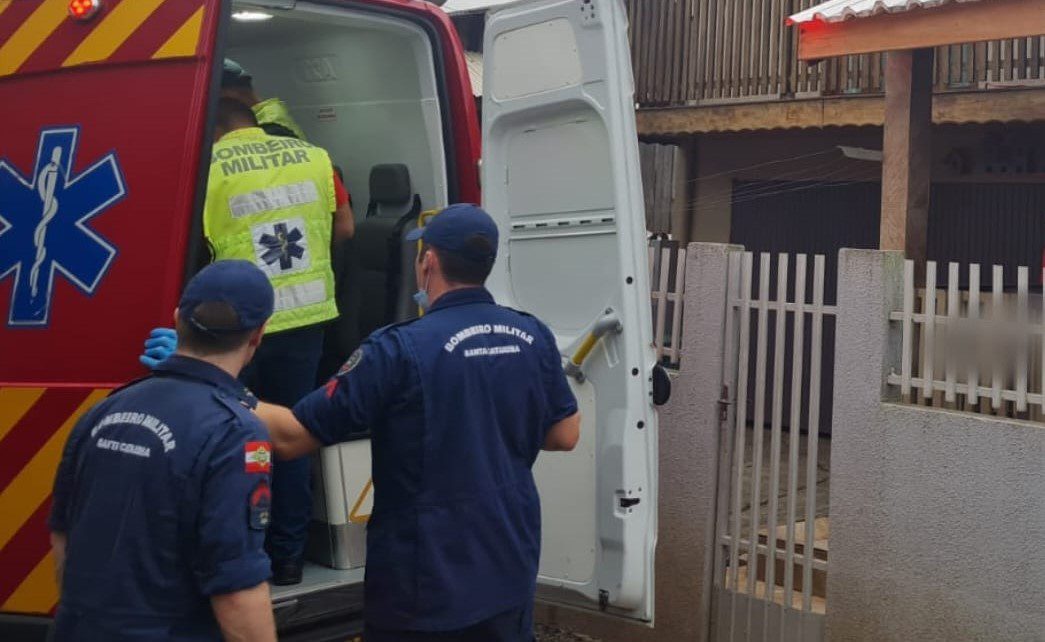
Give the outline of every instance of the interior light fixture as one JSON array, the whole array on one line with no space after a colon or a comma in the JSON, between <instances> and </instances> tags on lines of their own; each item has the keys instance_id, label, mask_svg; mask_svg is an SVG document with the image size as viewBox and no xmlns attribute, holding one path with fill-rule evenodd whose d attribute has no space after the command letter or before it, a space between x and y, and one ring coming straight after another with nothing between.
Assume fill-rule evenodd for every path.
<instances>
[{"instance_id":1,"label":"interior light fixture","mask_svg":"<svg viewBox=\"0 0 1045 642\"><path fill-rule=\"evenodd\" d=\"M253 11L243 10L241 11L237 11L231 14L232 18L240 22L259 22L266 21L274 17L271 14L259 11Z\"/></svg>"}]
</instances>

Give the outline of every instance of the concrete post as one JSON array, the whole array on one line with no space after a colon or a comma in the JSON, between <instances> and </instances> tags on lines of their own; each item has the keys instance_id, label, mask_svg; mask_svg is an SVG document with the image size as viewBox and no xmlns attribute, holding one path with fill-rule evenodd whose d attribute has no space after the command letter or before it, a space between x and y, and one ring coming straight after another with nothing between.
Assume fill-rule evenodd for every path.
<instances>
[{"instance_id":1,"label":"concrete post","mask_svg":"<svg viewBox=\"0 0 1045 642\"><path fill-rule=\"evenodd\" d=\"M608 642L652 642L705 641L708 635L713 566L720 424L718 408L721 381L729 251L737 248L723 244L694 243L687 246L686 285L680 373L674 379L671 399L659 412L659 472L658 537L655 568L655 620L653 628L627 624L595 613L537 604L537 620L551 624L559 624Z\"/></svg>"},{"instance_id":2,"label":"concrete post","mask_svg":"<svg viewBox=\"0 0 1045 642\"><path fill-rule=\"evenodd\" d=\"M891 311L903 308L903 252L843 249L839 253L833 432L832 431L830 506L831 537L827 583L828 602L826 632L828 641L853 641L852 632L861 630L858 622L864 618L862 600L852 598L852 587L861 585L862 578L850 571L875 564L868 547L860 545L864 538L851 535L868 519L880 519L882 515L866 515L867 510L884 512L885 507L876 503L852 501L864 492L863 482L879 473L880 464L867 456L877 451L873 443L879 438L876 419L881 401L887 397L885 380L890 368L899 363L900 334L887 320Z\"/></svg>"}]
</instances>

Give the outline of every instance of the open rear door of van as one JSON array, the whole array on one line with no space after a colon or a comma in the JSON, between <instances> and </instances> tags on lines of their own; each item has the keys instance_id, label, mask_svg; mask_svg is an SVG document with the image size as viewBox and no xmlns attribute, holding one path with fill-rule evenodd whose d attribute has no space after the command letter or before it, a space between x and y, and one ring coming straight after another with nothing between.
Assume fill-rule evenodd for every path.
<instances>
[{"instance_id":1,"label":"open rear door of van","mask_svg":"<svg viewBox=\"0 0 1045 642\"><path fill-rule=\"evenodd\" d=\"M488 18L484 44L483 157L483 203L502 229L501 254L489 283L499 302L531 312L550 325L563 355L580 362L571 380L583 414L581 443L572 454L542 453L535 469L542 500L543 538L539 596L545 600L602 610L627 618L650 621L653 614L653 554L655 545L657 494L656 415L651 402L653 359L646 243L625 9L619 0L540 0L501 9Z\"/></svg>"},{"instance_id":2,"label":"open rear door of van","mask_svg":"<svg viewBox=\"0 0 1045 642\"><path fill-rule=\"evenodd\" d=\"M212 51L224 8L220 0L0 0L0 315L0 620L0 639L19 638L3 628L4 614L49 614L57 602L46 522L53 476L67 436L77 418L116 386L147 373L136 359L149 327L170 323L186 271L203 170L206 115L214 74Z\"/></svg>"}]
</instances>

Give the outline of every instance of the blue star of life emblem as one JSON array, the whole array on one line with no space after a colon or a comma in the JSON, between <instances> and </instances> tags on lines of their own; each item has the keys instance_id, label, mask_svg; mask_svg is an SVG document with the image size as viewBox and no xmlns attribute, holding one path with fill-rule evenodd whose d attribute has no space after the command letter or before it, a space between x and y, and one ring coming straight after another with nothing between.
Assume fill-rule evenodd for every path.
<instances>
[{"instance_id":1,"label":"blue star of life emblem","mask_svg":"<svg viewBox=\"0 0 1045 642\"><path fill-rule=\"evenodd\" d=\"M107 272L117 249L88 226L89 220L126 196L126 187L115 153L111 152L77 175L73 175L79 132L78 126L44 129L40 135L33 173L27 178L5 159L0 159L0 281L13 274L14 282L8 317L8 326L42 326L48 323L56 271L60 273L84 293L92 295Z\"/></svg>"},{"instance_id":2,"label":"blue star of life emblem","mask_svg":"<svg viewBox=\"0 0 1045 642\"><path fill-rule=\"evenodd\" d=\"M299 243L303 237L302 231L295 227L288 231L286 223L277 223L273 229L274 234L263 234L259 240L265 250L261 257L269 266L278 261L281 270L287 270L292 267L294 258L301 259L304 254L304 249Z\"/></svg>"}]
</instances>

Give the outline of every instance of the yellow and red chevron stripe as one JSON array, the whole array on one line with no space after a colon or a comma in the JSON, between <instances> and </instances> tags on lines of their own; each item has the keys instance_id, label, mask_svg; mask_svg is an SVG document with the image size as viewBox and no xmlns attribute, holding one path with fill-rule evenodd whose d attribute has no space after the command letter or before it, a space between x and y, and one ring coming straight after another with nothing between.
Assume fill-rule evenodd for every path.
<instances>
[{"instance_id":1,"label":"yellow and red chevron stripe","mask_svg":"<svg viewBox=\"0 0 1045 642\"><path fill-rule=\"evenodd\" d=\"M46 524L51 502L51 492L55 474L67 437L80 416L110 393L108 389L73 387L34 388L0 387L0 612L49 614L57 604L58 594L54 580L48 530Z\"/></svg>"},{"instance_id":2,"label":"yellow and red chevron stripe","mask_svg":"<svg viewBox=\"0 0 1045 642\"><path fill-rule=\"evenodd\" d=\"M72 19L68 15L68 0L0 0L0 77L17 73L34 73L94 63L122 63L154 59L194 56L200 49L200 39L207 0L105 0L102 11L86 23Z\"/></svg>"}]
</instances>

